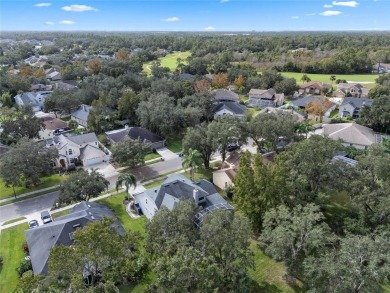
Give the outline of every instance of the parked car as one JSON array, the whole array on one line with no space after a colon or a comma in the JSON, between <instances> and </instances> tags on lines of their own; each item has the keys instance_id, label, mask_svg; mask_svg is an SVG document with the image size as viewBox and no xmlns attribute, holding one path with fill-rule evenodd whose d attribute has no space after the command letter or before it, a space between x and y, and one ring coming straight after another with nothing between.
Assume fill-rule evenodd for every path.
<instances>
[{"instance_id":1,"label":"parked car","mask_svg":"<svg viewBox=\"0 0 390 293\"><path fill-rule=\"evenodd\" d=\"M237 143L232 143L227 146L227 151L230 152L236 150L240 148L240 145Z\"/></svg>"},{"instance_id":2,"label":"parked car","mask_svg":"<svg viewBox=\"0 0 390 293\"><path fill-rule=\"evenodd\" d=\"M41 218L44 224L45 224L49 223L53 221L51 216L48 211L44 211L42 212L41 213Z\"/></svg>"},{"instance_id":3,"label":"parked car","mask_svg":"<svg viewBox=\"0 0 390 293\"><path fill-rule=\"evenodd\" d=\"M38 221L34 219L34 220L29 221L29 228L31 229L39 226L39 225Z\"/></svg>"}]
</instances>

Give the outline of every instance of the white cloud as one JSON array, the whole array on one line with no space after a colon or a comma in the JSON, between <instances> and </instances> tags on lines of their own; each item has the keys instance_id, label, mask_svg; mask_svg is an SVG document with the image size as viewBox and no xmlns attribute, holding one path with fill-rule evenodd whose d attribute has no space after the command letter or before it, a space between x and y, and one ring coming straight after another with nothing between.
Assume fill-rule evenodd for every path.
<instances>
[{"instance_id":1,"label":"white cloud","mask_svg":"<svg viewBox=\"0 0 390 293\"><path fill-rule=\"evenodd\" d=\"M50 21L45 22L46 25L55 25L55 23Z\"/></svg>"},{"instance_id":2,"label":"white cloud","mask_svg":"<svg viewBox=\"0 0 390 293\"><path fill-rule=\"evenodd\" d=\"M85 5L73 4L75 5L66 6L62 7L62 10L70 12L77 12L94 11L98 11L98 10L90 6Z\"/></svg>"},{"instance_id":3,"label":"white cloud","mask_svg":"<svg viewBox=\"0 0 390 293\"><path fill-rule=\"evenodd\" d=\"M354 1L350 1L340 2L334 1L331 3L335 6L341 6L352 7L356 7L358 6L358 2Z\"/></svg>"},{"instance_id":4,"label":"white cloud","mask_svg":"<svg viewBox=\"0 0 390 293\"><path fill-rule=\"evenodd\" d=\"M321 13L320 14L320 15L325 16L336 16L341 14L343 12L337 11L327 10L329 11L325 11Z\"/></svg>"},{"instance_id":5,"label":"white cloud","mask_svg":"<svg viewBox=\"0 0 390 293\"><path fill-rule=\"evenodd\" d=\"M36 4L33 6L38 7L45 7L50 6L53 4L51 3L40 3Z\"/></svg>"},{"instance_id":6,"label":"white cloud","mask_svg":"<svg viewBox=\"0 0 390 293\"><path fill-rule=\"evenodd\" d=\"M305 14L305 16L314 16L317 14L315 13L309 13Z\"/></svg>"},{"instance_id":7,"label":"white cloud","mask_svg":"<svg viewBox=\"0 0 390 293\"><path fill-rule=\"evenodd\" d=\"M74 21L66 20L62 20L64 21L60 21L59 24L66 25L72 25L76 23Z\"/></svg>"},{"instance_id":8,"label":"white cloud","mask_svg":"<svg viewBox=\"0 0 390 293\"><path fill-rule=\"evenodd\" d=\"M207 31L211 31L215 30L215 27L209 26L203 29Z\"/></svg>"},{"instance_id":9,"label":"white cloud","mask_svg":"<svg viewBox=\"0 0 390 293\"><path fill-rule=\"evenodd\" d=\"M326 4L322 7L327 8L332 8L333 6L334 5L330 5Z\"/></svg>"},{"instance_id":10,"label":"white cloud","mask_svg":"<svg viewBox=\"0 0 390 293\"><path fill-rule=\"evenodd\" d=\"M175 22L180 20L179 17L170 17L165 19L162 21L171 22Z\"/></svg>"},{"instance_id":11,"label":"white cloud","mask_svg":"<svg viewBox=\"0 0 390 293\"><path fill-rule=\"evenodd\" d=\"M220 3L225 3L231 1L229 0L220 0Z\"/></svg>"},{"instance_id":12,"label":"white cloud","mask_svg":"<svg viewBox=\"0 0 390 293\"><path fill-rule=\"evenodd\" d=\"M297 16L293 16L290 18L295 19L299 19L301 17Z\"/></svg>"}]
</instances>

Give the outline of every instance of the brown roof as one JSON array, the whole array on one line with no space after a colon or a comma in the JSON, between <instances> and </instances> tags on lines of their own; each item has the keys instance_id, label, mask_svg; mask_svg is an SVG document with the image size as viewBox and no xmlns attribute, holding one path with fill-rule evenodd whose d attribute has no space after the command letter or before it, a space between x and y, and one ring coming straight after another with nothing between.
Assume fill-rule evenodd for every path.
<instances>
[{"instance_id":1,"label":"brown roof","mask_svg":"<svg viewBox=\"0 0 390 293\"><path fill-rule=\"evenodd\" d=\"M45 126L45 129L50 130L55 130L59 128L67 127L68 126L66 122L60 119L48 116L43 118L44 121L43 122Z\"/></svg>"},{"instance_id":2,"label":"brown roof","mask_svg":"<svg viewBox=\"0 0 390 293\"><path fill-rule=\"evenodd\" d=\"M237 152L232 152L234 153L231 153L229 157L226 160L227 163L237 166L235 165L239 165L240 157L241 159L242 154Z\"/></svg>"},{"instance_id":3,"label":"brown roof","mask_svg":"<svg viewBox=\"0 0 390 293\"><path fill-rule=\"evenodd\" d=\"M301 90L302 89L310 87L314 87L320 89L322 89L324 87L331 88L332 86L333 85L321 82L314 81L310 81L310 82L305 83L300 86Z\"/></svg>"}]
</instances>

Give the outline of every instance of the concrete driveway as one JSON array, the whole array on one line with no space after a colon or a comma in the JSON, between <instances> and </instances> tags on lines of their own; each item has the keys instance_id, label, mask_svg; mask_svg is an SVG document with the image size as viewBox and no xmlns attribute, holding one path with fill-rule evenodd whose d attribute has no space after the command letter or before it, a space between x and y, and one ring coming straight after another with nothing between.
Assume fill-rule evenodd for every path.
<instances>
[{"instance_id":1,"label":"concrete driveway","mask_svg":"<svg viewBox=\"0 0 390 293\"><path fill-rule=\"evenodd\" d=\"M162 149L157 149L157 153L161 155L165 160L168 160L173 158L177 158L178 156L177 154L173 152L166 148L160 148Z\"/></svg>"},{"instance_id":2,"label":"concrete driveway","mask_svg":"<svg viewBox=\"0 0 390 293\"><path fill-rule=\"evenodd\" d=\"M93 170L91 169L97 170L97 172L103 175L105 179L106 178L107 178L115 176L119 174L113 166L108 162L104 162L99 164L93 165L86 167L84 167L84 170Z\"/></svg>"}]
</instances>

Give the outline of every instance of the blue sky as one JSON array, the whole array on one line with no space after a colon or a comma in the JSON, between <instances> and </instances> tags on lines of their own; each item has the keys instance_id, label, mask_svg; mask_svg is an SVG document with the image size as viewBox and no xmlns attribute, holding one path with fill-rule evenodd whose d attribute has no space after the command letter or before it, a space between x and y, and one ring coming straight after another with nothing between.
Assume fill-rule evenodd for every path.
<instances>
[{"instance_id":1,"label":"blue sky","mask_svg":"<svg viewBox=\"0 0 390 293\"><path fill-rule=\"evenodd\" d=\"M44 0L40 1L26 0L0 0L0 30L16 30L57 31L61 30L122 31L270 31L341 30L390 30L390 0L362 0L352 1L342 0L338 1L308 0L303 1L293 0L146 0L98 0L82 1Z\"/></svg>"}]
</instances>

